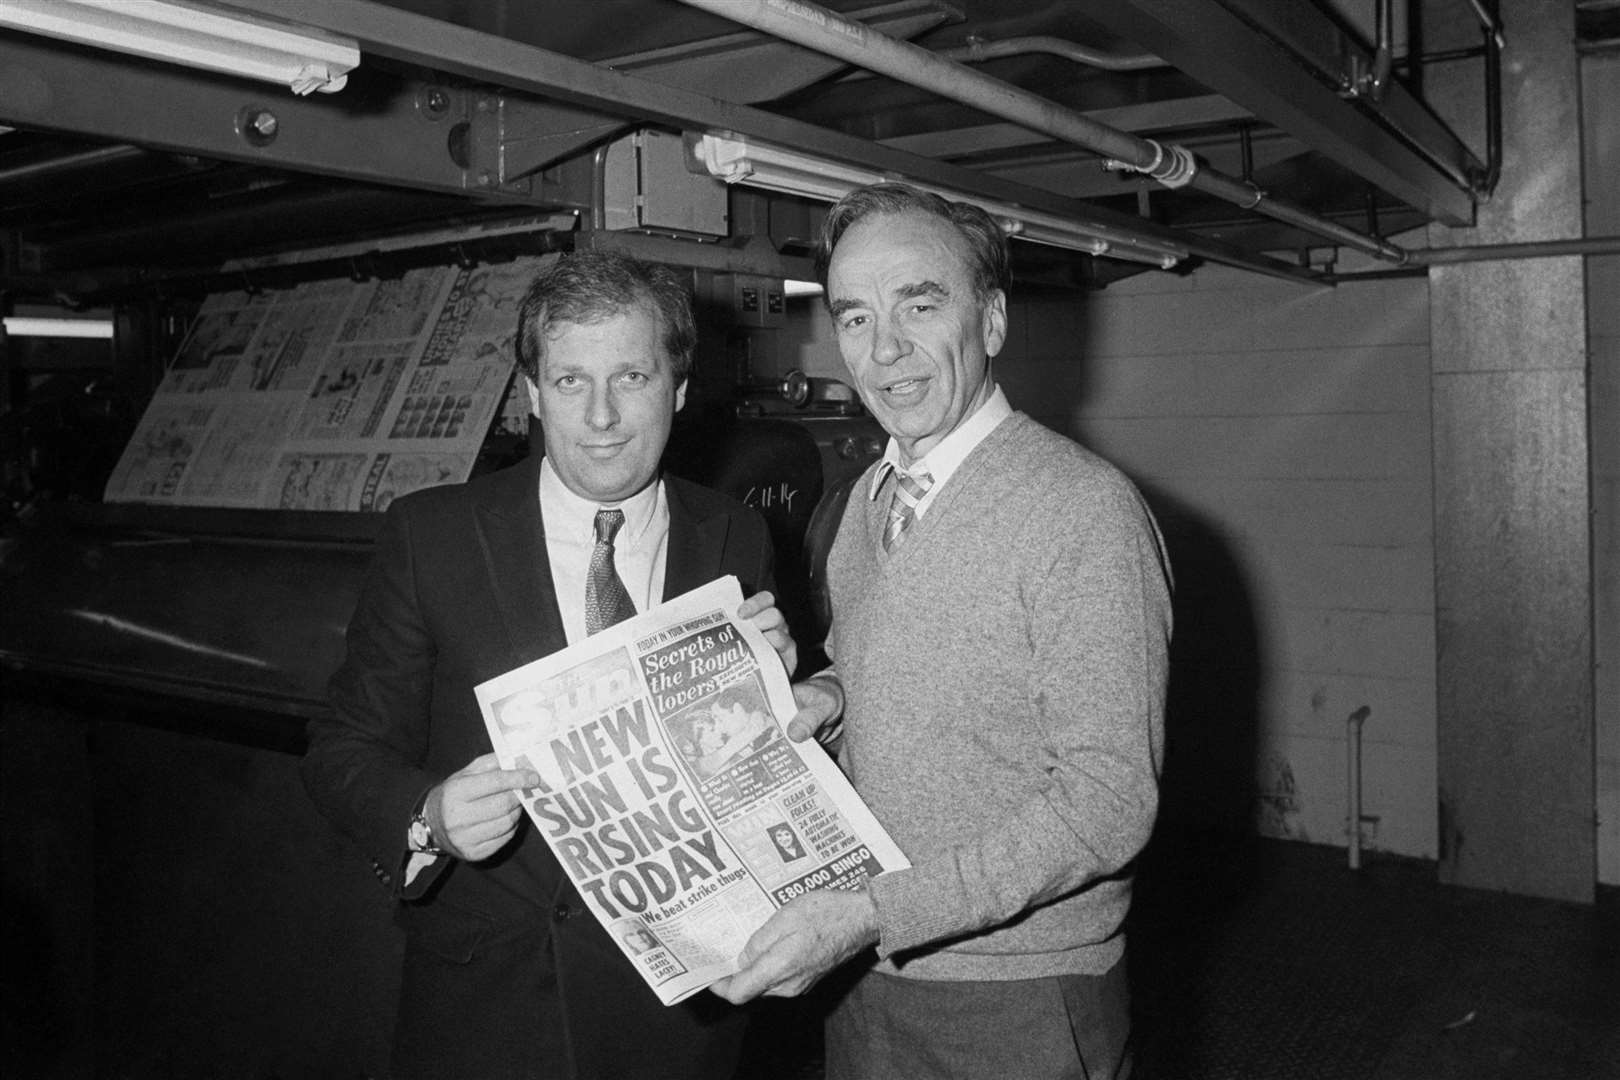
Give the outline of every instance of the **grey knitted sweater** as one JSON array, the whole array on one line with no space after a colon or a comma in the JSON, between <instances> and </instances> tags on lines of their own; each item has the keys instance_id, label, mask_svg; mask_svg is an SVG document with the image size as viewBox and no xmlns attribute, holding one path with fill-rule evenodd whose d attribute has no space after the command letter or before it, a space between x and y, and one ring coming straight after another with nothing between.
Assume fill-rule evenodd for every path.
<instances>
[{"instance_id":1,"label":"grey knitted sweater","mask_svg":"<svg viewBox=\"0 0 1620 1080\"><path fill-rule=\"evenodd\" d=\"M973 450L891 555L880 548L893 479L869 500L870 473L855 487L827 562L834 619L830 650L847 696L841 765L914 866L876 878L870 887L880 923L879 953L889 971L917 978L1000 980L1107 971L1124 952L1122 923L1130 902L1130 864L1148 838L1156 814L1171 617L1167 566L1158 530L1135 488L1115 467L1021 413L1014 413Z\"/></svg>"}]
</instances>

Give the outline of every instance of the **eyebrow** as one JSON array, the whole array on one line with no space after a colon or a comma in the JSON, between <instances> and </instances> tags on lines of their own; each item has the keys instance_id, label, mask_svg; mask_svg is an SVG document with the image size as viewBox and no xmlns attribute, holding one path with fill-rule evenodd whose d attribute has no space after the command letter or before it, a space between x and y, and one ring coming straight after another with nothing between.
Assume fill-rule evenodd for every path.
<instances>
[{"instance_id":1,"label":"eyebrow","mask_svg":"<svg viewBox=\"0 0 1620 1080\"><path fill-rule=\"evenodd\" d=\"M949 289L940 283L930 280L924 281L903 286L897 291L900 298L909 299L919 297L931 297L941 299L948 299L951 295Z\"/></svg>"},{"instance_id":2,"label":"eyebrow","mask_svg":"<svg viewBox=\"0 0 1620 1080\"><path fill-rule=\"evenodd\" d=\"M897 297L902 300L923 297L945 300L950 298L952 292L946 287L932 279L900 286L896 291ZM831 300L828 306L829 313L836 317L850 310L868 306L864 302L845 298Z\"/></svg>"}]
</instances>

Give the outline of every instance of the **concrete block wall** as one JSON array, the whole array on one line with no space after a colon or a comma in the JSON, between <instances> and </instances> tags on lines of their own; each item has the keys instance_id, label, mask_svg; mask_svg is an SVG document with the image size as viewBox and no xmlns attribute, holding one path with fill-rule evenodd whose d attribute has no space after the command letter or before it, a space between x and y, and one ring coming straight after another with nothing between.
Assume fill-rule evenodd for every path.
<instances>
[{"instance_id":1,"label":"concrete block wall","mask_svg":"<svg viewBox=\"0 0 1620 1080\"><path fill-rule=\"evenodd\" d=\"M1346 842L1349 717L1363 714L1361 763L1363 836L1369 846L1426 858L1436 855L1434 618L1427 289L1421 277L1323 289L1207 267L1186 278L1147 273L1088 297L1019 300L1012 311L1013 336L996 369L1014 404L1111 459L1139 483L1162 520L1177 574L1177 637L1166 808L1195 824L1252 824L1261 834L1336 845Z\"/></svg>"}]
</instances>

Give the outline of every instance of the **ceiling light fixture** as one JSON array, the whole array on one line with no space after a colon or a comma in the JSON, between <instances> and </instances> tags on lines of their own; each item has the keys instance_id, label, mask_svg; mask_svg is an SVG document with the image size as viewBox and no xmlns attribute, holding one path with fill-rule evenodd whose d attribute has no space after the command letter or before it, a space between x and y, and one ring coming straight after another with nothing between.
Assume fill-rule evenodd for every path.
<instances>
[{"instance_id":1,"label":"ceiling light fixture","mask_svg":"<svg viewBox=\"0 0 1620 1080\"><path fill-rule=\"evenodd\" d=\"M0 321L3 326L5 335L13 337L42 337L65 338L113 339L114 327L112 319L84 319L11 316Z\"/></svg>"},{"instance_id":2,"label":"ceiling light fixture","mask_svg":"<svg viewBox=\"0 0 1620 1080\"><path fill-rule=\"evenodd\" d=\"M301 96L317 90L330 94L343 88L348 74L361 60L357 42L324 32L301 29L187 0L0 0L0 25L52 37L197 68L282 84Z\"/></svg>"},{"instance_id":3,"label":"ceiling light fixture","mask_svg":"<svg viewBox=\"0 0 1620 1080\"><path fill-rule=\"evenodd\" d=\"M692 141L694 157L712 175L730 184L739 184L826 201L834 201L858 186L896 179L882 173L820 159L750 139L703 134ZM987 200L968 194L908 181L916 187L953 200L975 203L995 217L1009 237L1105 257L1147 263L1167 270L1188 256L1186 250L1160 241L1101 226L1078 223L1053 214Z\"/></svg>"}]
</instances>

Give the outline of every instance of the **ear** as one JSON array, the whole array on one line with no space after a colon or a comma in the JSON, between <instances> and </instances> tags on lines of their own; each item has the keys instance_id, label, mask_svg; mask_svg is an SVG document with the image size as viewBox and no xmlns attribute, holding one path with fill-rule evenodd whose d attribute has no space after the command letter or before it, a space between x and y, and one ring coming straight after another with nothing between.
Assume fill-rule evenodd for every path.
<instances>
[{"instance_id":1,"label":"ear","mask_svg":"<svg viewBox=\"0 0 1620 1080\"><path fill-rule=\"evenodd\" d=\"M983 322L983 339L987 357L993 358L1001 351L1006 339L1007 320L1006 309L1006 293L1002 290L998 289L993 292L986 305Z\"/></svg>"},{"instance_id":2,"label":"ear","mask_svg":"<svg viewBox=\"0 0 1620 1080\"><path fill-rule=\"evenodd\" d=\"M675 398L674 411L679 412L684 406L688 381L687 379L682 379L675 391Z\"/></svg>"},{"instance_id":3,"label":"ear","mask_svg":"<svg viewBox=\"0 0 1620 1080\"><path fill-rule=\"evenodd\" d=\"M525 375L523 377L530 403L532 415L538 419L540 415L539 396L539 390L535 381Z\"/></svg>"}]
</instances>

